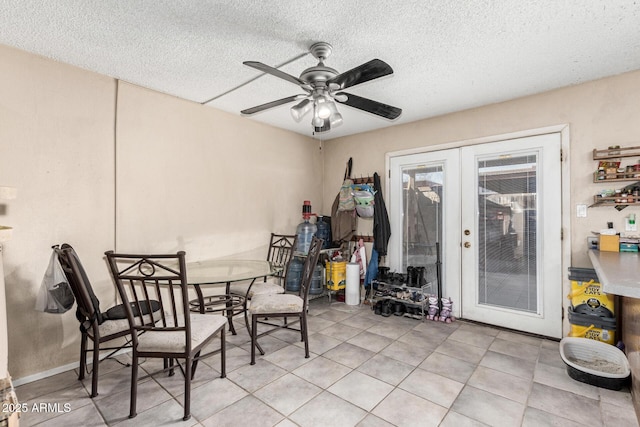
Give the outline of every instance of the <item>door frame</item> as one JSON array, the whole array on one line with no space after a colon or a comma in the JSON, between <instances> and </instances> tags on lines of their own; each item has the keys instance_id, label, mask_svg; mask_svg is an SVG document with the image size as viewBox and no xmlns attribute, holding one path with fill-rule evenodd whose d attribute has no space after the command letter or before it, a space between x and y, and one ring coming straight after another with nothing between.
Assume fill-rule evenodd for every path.
<instances>
[{"instance_id":1,"label":"door frame","mask_svg":"<svg viewBox=\"0 0 640 427\"><path fill-rule=\"evenodd\" d=\"M477 138L424 146L420 147L389 152L385 153L385 168L386 172L385 189L386 200L389 200L390 190L390 162L393 157L424 153L508 140L554 133L559 133L561 139L560 143L562 152L561 173L562 198L561 203L561 223L563 235L561 253L561 272L567 271L571 263L572 246L571 241L571 193L570 170L570 128L568 124L557 125ZM460 303L456 304L455 301L461 302L461 285L456 289L449 289L443 286L443 292L454 300L453 313L455 317L460 317ZM566 311L566 301L563 297L562 306L562 336L566 335L568 328L568 322L565 315ZM568 275L562 274L562 295L566 295L569 289ZM397 245L399 236L392 234L388 245Z\"/></svg>"}]
</instances>

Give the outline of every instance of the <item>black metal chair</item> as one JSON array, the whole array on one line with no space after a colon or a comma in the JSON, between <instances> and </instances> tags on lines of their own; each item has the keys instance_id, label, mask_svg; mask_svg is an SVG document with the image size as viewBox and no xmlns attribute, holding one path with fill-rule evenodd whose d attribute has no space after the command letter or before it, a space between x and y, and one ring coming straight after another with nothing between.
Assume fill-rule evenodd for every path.
<instances>
[{"instance_id":1,"label":"black metal chair","mask_svg":"<svg viewBox=\"0 0 640 427\"><path fill-rule=\"evenodd\" d=\"M103 312L100 308L100 302L94 292L85 270L76 252L73 247L66 243L59 246L53 247L77 302L76 317L80 323L81 339L81 344L78 380L84 380L87 368L86 361L88 353L92 351L92 374L91 397L98 396L98 384L100 355L102 351L111 351L105 358L109 358L123 348L130 347L130 338L131 332L123 304L116 305ZM136 312L139 321L143 323L151 320L148 309ZM152 311L158 311L160 306L158 301L153 301L145 307L150 307ZM106 344L120 338L120 345L108 346ZM92 348L88 348L89 339L93 344ZM126 342L122 343L126 338Z\"/></svg>"},{"instance_id":2,"label":"black metal chair","mask_svg":"<svg viewBox=\"0 0 640 427\"><path fill-rule=\"evenodd\" d=\"M132 363L130 409L130 418L136 417L138 366L140 358L161 358L165 360L164 371L169 371L169 375L173 375L176 366L182 371L185 379L184 410L184 421L190 418L191 381L195 374L198 360L219 353L221 354L221 377L225 378L225 331L226 317L208 315L190 312L188 293L189 289L186 273L185 254L182 250L176 254L152 255L117 254L109 250L106 254L109 266L120 295L124 303L132 334ZM160 302L161 310L153 315L154 323L144 325L136 322L134 309L142 310L147 300L153 298ZM220 348L201 355L202 351L218 334L220 338ZM183 365L178 361L184 359Z\"/></svg>"},{"instance_id":3,"label":"black metal chair","mask_svg":"<svg viewBox=\"0 0 640 427\"><path fill-rule=\"evenodd\" d=\"M255 351L258 346L258 338L282 328L294 330L301 333L301 339L305 344L305 357L309 358L309 352L307 322L307 314L308 296L314 270L319 258L323 241L314 236L304 263L299 291L297 295L284 293L278 294L261 294L253 296L249 308L251 315L251 365L255 365ZM272 328L258 334L258 325L268 325ZM283 318L282 323L272 323L271 318ZM299 330L291 327L299 322ZM288 318L298 318L293 322L289 322Z\"/></svg>"},{"instance_id":4,"label":"black metal chair","mask_svg":"<svg viewBox=\"0 0 640 427\"><path fill-rule=\"evenodd\" d=\"M246 327L251 335L250 323L248 313L248 308L250 301L255 295L276 294L281 294L285 292L286 276L291 258L295 249L297 241L297 236L271 233L270 241L266 260L267 259L277 271L276 275L266 277L261 281L256 280L248 282L236 282L231 284L230 289L230 294L241 295L244 299L244 303L241 310L234 313L235 314L244 313ZM258 345L259 351L264 354L262 348Z\"/></svg>"}]
</instances>

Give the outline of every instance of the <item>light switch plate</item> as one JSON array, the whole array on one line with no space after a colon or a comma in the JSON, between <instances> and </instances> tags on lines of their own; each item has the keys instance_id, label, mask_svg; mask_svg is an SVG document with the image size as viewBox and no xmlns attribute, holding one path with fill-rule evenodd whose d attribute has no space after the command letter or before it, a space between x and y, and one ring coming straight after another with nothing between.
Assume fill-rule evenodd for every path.
<instances>
[{"instance_id":1,"label":"light switch plate","mask_svg":"<svg viewBox=\"0 0 640 427\"><path fill-rule=\"evenodd\" d=\"M576 207L576 216L579 218L586 218L587 216L587 205L583 204L578 204Z\"/></svg>"}]
</instances>

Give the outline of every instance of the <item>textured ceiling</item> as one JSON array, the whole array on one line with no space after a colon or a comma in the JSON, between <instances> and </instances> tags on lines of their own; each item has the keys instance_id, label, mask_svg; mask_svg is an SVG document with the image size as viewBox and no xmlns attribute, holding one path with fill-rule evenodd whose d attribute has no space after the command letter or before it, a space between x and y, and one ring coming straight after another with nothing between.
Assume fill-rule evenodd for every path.
<instances>
[{"instance_id":1,"label":"textured ceiling","mask_svg":"<svg viewBox=\"0 0 640 427\"><path fill-rule=\"evenodd\" d=\"M275 67L296 76L317 62L307 51L312 42L325 41L333 45L333 52L325 64L343 72L376 57L385 61L395 70L393 75L350 88L349 92L402 108L404 114L393 122L338 104L345 124L315 137L330 139L502 101L625 72L640 69L640 1L606 0L479 0L467 3L456 0L405 0L401 1L343 0L316 1L110 0L0 0L0 43L199 103L216 98L207 105L237 114L240 110L302 92L295 85L270 75L265 75L241 63L250 59ZM311 136L310 118L297 123L290 117L288 104L250 117L255 120Z\"/></svg>"}]
</instances>

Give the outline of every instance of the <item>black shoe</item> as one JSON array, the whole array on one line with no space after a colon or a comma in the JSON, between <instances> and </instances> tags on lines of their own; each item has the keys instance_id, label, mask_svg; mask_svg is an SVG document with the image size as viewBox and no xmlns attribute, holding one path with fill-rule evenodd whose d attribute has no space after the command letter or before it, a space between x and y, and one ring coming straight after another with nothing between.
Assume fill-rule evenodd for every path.
<instances>
[{"instance_id":1,"label":"black shoe","mask_svg":"<svg viewBox=\"0 0 640 427\"><path fill-rule=\"evenodd\" d=\"M384 317L389 317L391 314L391 300L385 300L382 302L381 311L381 315Z\"/></svg>"},{"instance_id":2,"label":"black shoe","mask_svg":"<svg viewBox=\"0 0 640 427\"><path fill-rule=\"evenodd\" d=\"M398 316L402 316L406 310L406 309L405 305L401 302L396 301L394 307L394 315Z\"/></svg>"},{"instance_id":3,"label":"black shoe","mask_svg":"<svg viewBox=\"0 0 640 427\"><path fill-rule=\"evenodd\" d=\"M377 315L381 315L382 309L382 305L383 301L381 300L377 302L376 303L373 308L374 308L374 313Z\"/></svg>"}]
</instances>

